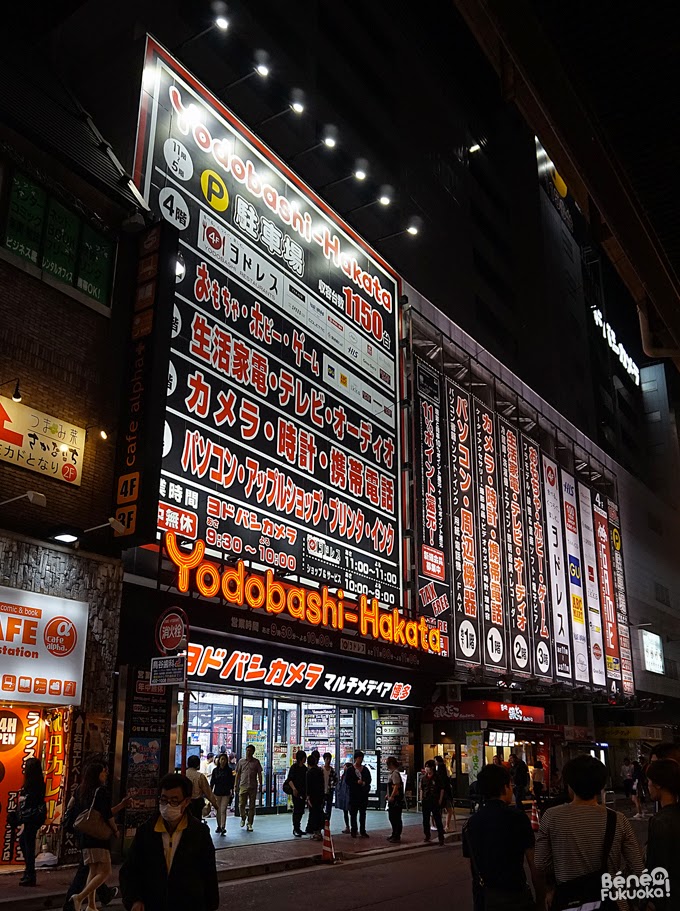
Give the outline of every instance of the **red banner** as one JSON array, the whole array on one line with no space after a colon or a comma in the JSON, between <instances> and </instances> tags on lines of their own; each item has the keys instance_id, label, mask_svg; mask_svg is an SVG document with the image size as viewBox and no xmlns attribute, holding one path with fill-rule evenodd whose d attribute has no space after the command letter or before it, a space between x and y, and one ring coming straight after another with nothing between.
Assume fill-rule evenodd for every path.
<instances>
[{"instance_id":1,"label":"red banner","mask_svg":"<svg viewBox=\"0 0 680 911\"><path fill-rule=\"evenodd\" d=\"M0 832L2 839L0 854L0 866L22 863L22 857L17 838L17 830L10 828L7 815L17 809L19 793L23 784L23 766L26 759L40 756L42 732L42 717L40 709L18 707L14 708L0 708L0 772L5 773L0 775Z\"/></svg>"}]
</instances>

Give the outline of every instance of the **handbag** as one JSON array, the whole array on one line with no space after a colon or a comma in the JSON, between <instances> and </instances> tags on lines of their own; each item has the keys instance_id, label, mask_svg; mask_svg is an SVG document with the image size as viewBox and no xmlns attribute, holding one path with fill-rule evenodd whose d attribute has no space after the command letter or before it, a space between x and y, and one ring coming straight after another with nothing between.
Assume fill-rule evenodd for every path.
<instances>
[{"instance_id":1,"label":"handbag","mask_svg":"<svg viewBox=\"0 0 680 911\"><path fill-rule=\"evenodd\" d=\"M283 782L282 788L283 792L291 797L293 794L293 789L289 779Z\"/></svg>"},{"instance_id":2,"label":"handbag","mask_svg":"<svg viewBox=\"0 0 680 911\"><path fill-rule=\"evenodd\" d=\"M597 871L577 877L562 884L558 883L552 907L553 911L576 911L586 905L590 911L617 911L617 905L611 898L601 899L602 877L607 871L609 857L614 840L617 822L617 816L615 811L607 809L607 818L603 848L600 867Z\"/></svg>"},{"instance_id":3,"label":"handbag","mask_svg":"<svg viewBox=\"0 0 680 911\"><path fill-rule=\"evenodd\" d=\"M108 841L113 834L111 827L98 810L94 810L94 805L99 788L94 794L91 806L86 810L83 811L77 816L73 825L74 830L80 834L99 841Z\"/></svg>"}]
</instances>

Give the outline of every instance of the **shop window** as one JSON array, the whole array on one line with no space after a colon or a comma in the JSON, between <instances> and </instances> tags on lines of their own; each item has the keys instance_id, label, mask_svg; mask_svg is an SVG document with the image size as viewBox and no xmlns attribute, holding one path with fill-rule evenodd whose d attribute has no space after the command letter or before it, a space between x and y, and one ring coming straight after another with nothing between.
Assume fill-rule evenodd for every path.
<instances>
[{"instance_id":1,"label":"shop window","mask_svg":"<svg viewBox=\"0 0 680 911\"><path fill-rule=\"evenodd\" d=\"M304 703L302 707L303 719L302 741L304 750L308 753L316 749L322 756L326 751L332 754L332 764L335 765L336 755L336 708L332 705L312 703Z\"/></svg>"},{"instance_id":2,"label":"shop window","mask_svg":"<svg viewBox=\"0 0 680 911\"><path fill-rule=\"evenodd\" d=\"M669 589L664 585L658 582L655 582L655 599L659 602L669 607L671 606L670 593Z\"/></svg>"},{"instance_id":3,"label":"shop window","mask_svg":"<svg viewBox=\"0 0 680 911\"><path fill-rule=\"evenodd\" d=\"M300 705L296 703L277 701L274 711L273 722L272 767L272 798L270 805L285 806L288 799L282 788L290 767L295 760L295 754L301 748L300 733Z\"/></svg>"},{"instance_id":4,"label":"shop window","mask_svg":"<svg viewBox=\"0 0 680 911\"><path fill-rule=\"evenodd\" d=\"M92 228L83 218L61 204L36 182L19 171L14 171L11 177L6 209L3 214L0 241L4 247L16 256L27 261L64 284L69 285L100 304L109 305L115 252L115 244Z\"/></svg>"},{"instance_id":5,"label":"shop window","mask_svg":"<svg viewBox=\"0 0 680 911\"><path fill-rule=\"evenodd\" d=\"M228 754L235 751L234 733L235 721L235 705L237 697L217 693L203 692L195 694L196 700L192 697L189 704L189 722L188 726L189 742L192 746L198 744L205 754L212 752L217 754L224 749Z\"/></svg>"},{"instance_id":6,"label":"shop window","mask_svg":"<svg viewBox=\"0 0 680 911\"><path fill-rule=\"evenodd\" d=\"M356 746L356 714L355 709L341 708L339 718L340 722L339 729L339 737L340 757L341 761L345 761L352 756Z\"/></svg>"}]
</instances>

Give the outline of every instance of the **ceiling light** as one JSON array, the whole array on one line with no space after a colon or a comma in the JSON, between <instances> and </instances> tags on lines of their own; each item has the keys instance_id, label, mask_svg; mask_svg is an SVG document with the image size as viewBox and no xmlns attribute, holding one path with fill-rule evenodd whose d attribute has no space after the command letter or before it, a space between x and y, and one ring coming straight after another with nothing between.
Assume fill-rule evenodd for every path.
<instances>
[{"instance_id":1,"label":"ceiling light","mask_svg":"<svg viewBox=\"0 0 680 911\"><path fill-rule=\"evenodd\" d=\"M255 70L260 76L264 78L268 76L270 71L270 58L268 52L262 49L260 49L255 51Z\"/></svg>"},{"instance_id":2,"label":"ceiling light","mask_svg":"<svg viewBox=\"0 0 680 911\"><path fill-rule=\"evenodd\" d=\"M300 114L305 110L305 99L304 92L298 88L294 88L291 93L291 98L290 107L295 113Z\"/></svg>"},{"instance_id":3,"label":"ceiling light","mask_svg":"<svg viewBox=\"0 0 680 911\"><path fill-rule=\"evenodd\" d=\"M418 216L412 216L406 229L407 233L413 236L417 235L422 228L423 224L423 220Z\"/></svg>"},{"instance_id":4,"label":"ceiling light","mask_svg":"<svg viewBox=\"0 0 680 911\"><path fill-rule=\"evenodd\" d=\"M379 190L378 201L381 205L386 206L390 205L392 201L394 193L393 187L386 184L381 186Z\"/></svg>"},{"instance_id":5,"label":"ceiling light","mask_svg":"<svg viewBox=\"0 0 680 911\"><path fill-rule=\"evenodd\" d=\"M337 145L338 139L338 129L333 125L325 125L322 136L322 143L329 148L333 148Z\"/></svg>"},{"instance_id":6,"label":"ceiling light","mask_svg":"<svg viewBox=\"0 0 680 911\"><path fill-rule=\"evenodd\" d=\"M12 400L17 403L20 403L22 399L20 391L19 380L16 381L15 389L12 396Z\"/></svg>"},{"instance_id":7,"label":"ceiling light","mask_svg":"<svg viewBox=\"0 0 680 911\"><path fill-rule=\"evenodd\" d=\"M481 150L481 146L479 144L475 143L468 150L470 154L473 154Z\"/></svg>"},{"instance_id":8,"label":"ceiling light","mask_svg":"<svg viewBox=\"0 0 680 911\"><path fill-rule=\"evenodd\" d=\"M363 158L358 158L355 163L354 176L357 180L362 181L367 177L368 169L368 163L367 159Z\"/></svg>"},{"instance_id":9,"label":"ceiling light","mask_svg":"<svg viewBox=\"0 0 680 911\"><path fill-rule=\"evenodd\" d=\"M220 29L224 31L228 29L229 25L229 21L224 16L220 15L215 18L215 25Z\"/></svg>"}]
</instances>

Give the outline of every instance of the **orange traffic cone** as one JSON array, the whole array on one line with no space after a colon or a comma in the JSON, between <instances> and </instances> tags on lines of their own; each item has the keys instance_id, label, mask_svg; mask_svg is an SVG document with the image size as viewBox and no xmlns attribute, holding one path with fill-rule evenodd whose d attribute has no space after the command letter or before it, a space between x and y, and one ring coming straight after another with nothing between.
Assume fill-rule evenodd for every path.
<instances>
[{"instance_id":1,"label":"orange traffic cone","mask_svg":"<svg viewBox=\"0 0 680 911\"><path fill-rule=\"evenodd\" d=\"M329 819L325 820L322 853L321 862L326 863L334 864L336 861L330 829Z\"/></svg>"},{"instance_id":2,"label":"orange traffic cone","mask_svg":"<svg viewBox=\"0 0 680 911\"><path fill-rule=\"evenodd\" d=\"M531 826L533 831L538 831L540 824L538 809L537 804L535 801L532 803L531 816Z\"/></svg>"}]
</instances>

